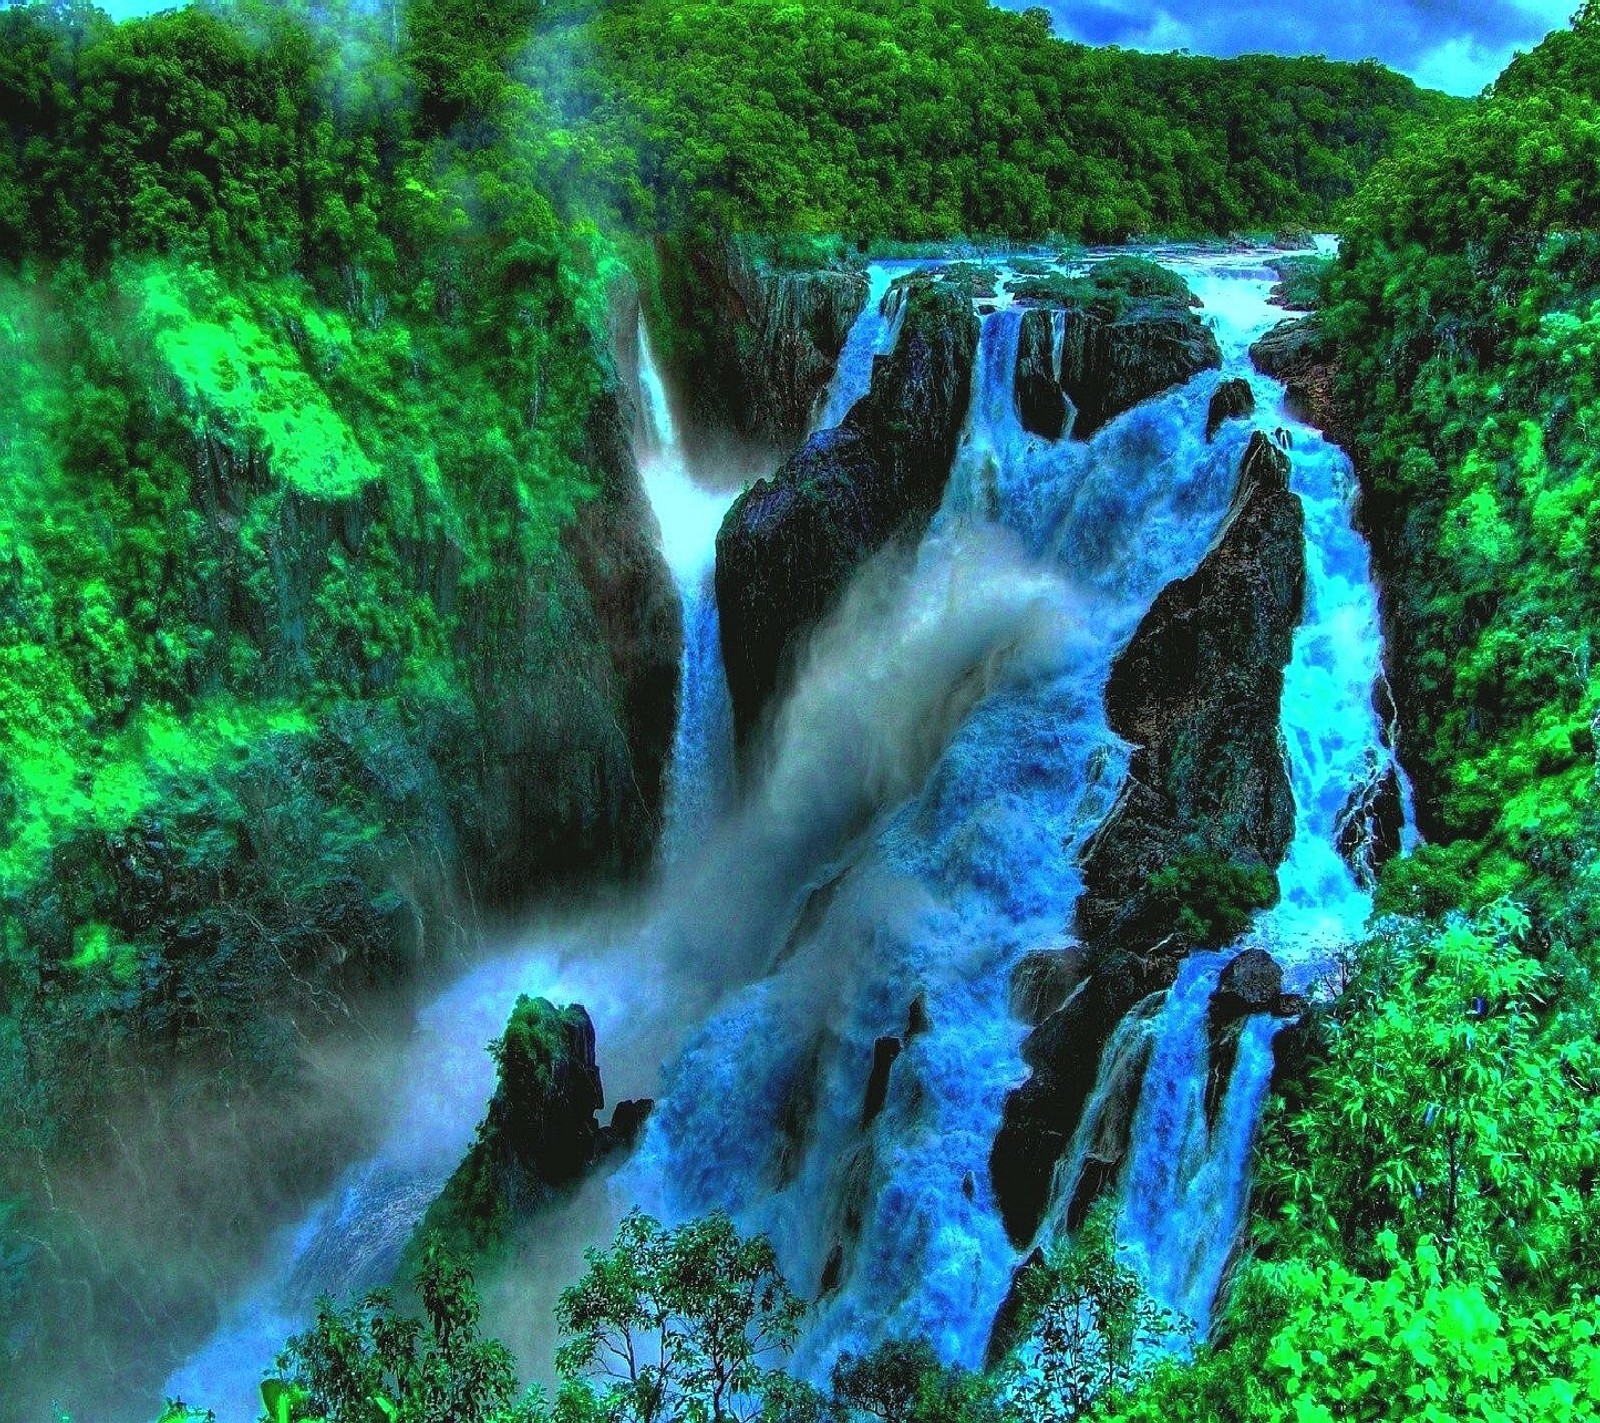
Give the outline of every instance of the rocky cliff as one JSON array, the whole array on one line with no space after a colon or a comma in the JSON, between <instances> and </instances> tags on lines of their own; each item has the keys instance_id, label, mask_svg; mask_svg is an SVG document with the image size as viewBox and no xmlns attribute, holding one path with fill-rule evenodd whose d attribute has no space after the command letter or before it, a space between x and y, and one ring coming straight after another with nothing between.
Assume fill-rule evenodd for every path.
<instances>
[{"instance_id":1,"label":"rocky cliff","mask_svg":"<svg viewBox=\"0 0 1600 1423\"><path fill-rule=\"evenodd\" d=\"M876 365L869 393L850 411L842 427L815 435L770 478L758 481L732 506L717 539L716 588L725 665L739 736L749 739L807 629L831 607L852 575L871 555L893 540L918 538L940 504L969 402L979 325L967 279L920 273L908 279L904 320L895 350Z\"/></svg>"},{"instance_id":2,"label":"rocky cliff","mask_svg":"<svg viewBox=\"0 0 1600 1423\"><path fill-rule=\"evenodd\" d=\"M558 1009L547 1000L521 997L502 1036L492 1047L498 1070L497 1086L471 1148L421 1222L408 1249L412 1254L429 1235L437 1233L460 1255L484 1255L507 1241L512 1231L573 1190L608 1159L632 1150L652 1106L649 1101L624 1101L615 1108L610 1125L601 1126L596 1117L605 1105L593 1025L582 1005Z\"/></svg>"},{"instance_id":3,"label":"rocky cliff","mask_svg":"<svg viewBox=\"0 0 1600 1423\"><path fill-rule=\"evenodd\" d=\"M658 243L667 368L676 375L686 442L703 464L723 458L742 466L750 460L786 456L806 437L817 402L829 383L851 327L867 301L868 282L863 266L841 250L807 247L799 263L790 262L777 243L744 237Z\"/></svg>"},{"instance_id":4,"label":"rocky cliff","mask_svg":"<svg viewBox=\"0 0 1600 1423\"><path fill-rule=\"evenodd\" d=\"M1015 384L1023 428L1054 440L1067 429L1074 439L1088 439L1106 423L1152 397L1222 363L1216 339L1194 310L1194 300L1183 280L1142 258L1118 257L1097 265L1083 278L1054 277L1018 284L1013 290L1020 299L1045 303L1024 314Z\"/></svg>"}]
</instances>

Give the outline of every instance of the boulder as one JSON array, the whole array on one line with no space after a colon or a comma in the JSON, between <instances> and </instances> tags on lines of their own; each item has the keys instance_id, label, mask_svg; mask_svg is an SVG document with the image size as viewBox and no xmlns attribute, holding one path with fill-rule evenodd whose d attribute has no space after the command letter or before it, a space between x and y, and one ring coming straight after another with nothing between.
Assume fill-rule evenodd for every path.
<instances>
[{"instance_id":1,"label":"boulder","mask_svg":"<svg viewBox=\"0 0 1600 1423\"><path fill-rule=\"evenodd\" d=\"M1090 944L1116 928L1121 948L1146 949L1179 931L1198 941L1173 903L1151 891L1152 876L1181 863L1218 866L1218 874L1273 871L1280 862L1294 831L1294 801L1278 733L1283 679L1302 610L1305 577L1303 515L1299 499L1288 490L1288 458L1259 431L1246 450L1234 499L1215 541L1196 572L1164 588L1113 667L1106 694L1109 725L1135 747L1119 801L1083 851L1084 890L1077 907L1077 931Z\"/></svg>"},{"instance_id":2,"label":"boulder","mask_svg":"<svg viewBox=\"0 0 1600 1423\"><path fill-rule=\"evenodd\" d=\"M894 352L877 360L869 393L852 408L841 427L816 433L775 475L754 484L732 506L718 535L715 580L726 673L739 742L747 743L808 629L831 608L853 574L876 552L896 539L918 539L942 500L968 406L979 330L970 287L961 280L920 273L908 280L905 317Z\"/></svg>"},{"instance_id":3,"label":"boulder","mask_svg":"<svg viewBox=\"0 0 1600 1423\"><path fill-rule=\"evenodd\" d=\"M1220 383L1209 404L1207 418L1206 437L1209 444L1224 424L1232 419L1248 418L1256 409L1254 393L1247 379L1233 378Z\"/></svg>"}]
</instances>

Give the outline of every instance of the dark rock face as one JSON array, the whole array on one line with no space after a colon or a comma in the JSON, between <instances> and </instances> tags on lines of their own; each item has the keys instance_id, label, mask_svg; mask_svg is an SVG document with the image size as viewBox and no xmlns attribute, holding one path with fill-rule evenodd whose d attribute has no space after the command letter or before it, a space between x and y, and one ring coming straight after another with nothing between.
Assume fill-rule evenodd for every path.
<instances>
[{"instance_id":1,"label":"dark rock face","mask_svg":"<svg viewBox=\"0 0 1600 1423\"><path fill-rule=\"evenodd\" d=\"M1113 317L1095 308L1067 310L1059 382L1076 413L1070 430L1074 439L1087 439L1116 416L1206 370L1221 366L1221 354L1213 335L1187 306L1173 300L1144 301Z\"/></svg>"},{"instance_id":2,"label":"dark rock face","mask_svg":"<svg viewBox=\"0 0 1600 1423\"><path fill-rule=\"evenodd\" d=\"M580 586L573 591L573 622L592 631L590 639L563 642L569 656L587 663L559 702L548 696L550 650L547 637L525 632L524 640L495 643L496 655L483 658L482 697L500 708L492 723L498 759L487 791L503 794L483 837L484 864L494 867L490 898L518 902L531 860L556 878L583 874L598 864L614 870L640 871L650 864L659 826L676 713L682 628L678 596L656 542L655 523L632 454L627 415L620 400L597 401L587 434L590 467L602 477L599 496L582 506L564 541ZM583 698L603 701L587 721L621 733L607 744L569 734L567 721ZM561 777L525 773L533 765L563 765L571 777L566 801L551 803ZM566 766L573 754L589 756L585 765ZM507 653L515 653L525 672L507 664Z\"/></svg>"},{"instance_id":3,"label":"dark rock face","mask_svg":"<svg viewBox=\"0 0 1600 1423\"><path fill-rule=\"evenodd\" d=\"M1070 1232L1079 1229L1095 1202L1116 1185L1131 1141L1132 1124L1156 1041L1146 1030L1120 1036L1102 1072L1106 1091L1097 1098L1098 1112L1090 1125L1083 1168L1068 1205L1065 1223ZM1160 998L1153 998L1143 1007L1142 1014L1153 1013L1160 1005Z\"/></svg>"},{"instance_id":4,"label":"dark rock face","mask_svg":"<svg viewBox=\"0 0 1600 1423\"><path fill-rule=\"evenodd\" d=\"M669 305L690 343L682 369L675 371L684 390L688 441L704 449L732 439L768 451L790 451L805 437L816 402L831 379L851 327L867 301L868 279L862 266L842 262L799 270L785 270L762 243L746 239L726 239L681 250L662 247Z\"/></svg>"},{"instance_id":5,"label":"dark rock face","mask_svg":"<svg viewBox=\"0 0 1600 1423\"><path fill-rule=\"evenodd\" d=\"M881 1112L886 1102L891 1071L903 1048L900 1038L891 1035L878 1038L874 1044L873 1058L865 1094L861 1123L864 1128L870 1125Z\"/></svg>"},{"instance_id":6,"label":"dark rock face","mask_svg":"<svg viewBox=\"0 0 1600 1423\"><path fill-rule=\"evenodd\" d=\"M492 1048L498 1067L498 1084L472 1146L419 1226L409 1250L430 1231L440 1231L459 1246L481 1253L504 1240L512 1229L570 1192L609 1156L633 1149L653 1104L647 1101L620 1102L608 1127L596 1120L605 1101L596 1059L594 1027L586 1011L579 1004L558 1010L548 1000L520 997L503 1036Z\"/></svg>"},{"instance_id":7,"label":"dark rock face","mask_svg":"<svg viewBox=\"0 0 1600 1423\"><path fill-rule=\"evenodd\" d=\"M1031 1026L1037 1026L1066 1003L1069 996L1082 980L1085 971L1081 946L1056 950L1042 950L1027 954L1012 974L1010 1004L1013 1015Z\"/></svg>"},{"instance_id":8,"label":"dark rock face","mask_svg":"<svg viewBox=\"0 0 1600 1423\"><path fill-rule=\"evenodd\" d=\"M1270 954L1258 947L1239 954L1224 968L1208 1009L1210 1021L1221 1023L1235 1021L1250 1014L1274 1011L1282 995L1282 970Z\"/></svg>"},{"instance_id":9,"label":"dark rock face","mask_svg":"<svg viewBox=\"0 0 1600 1423\"><path fill-rule=\"evenodd\" d=\"M988 1371L1000 1364L1022 1340L1027 1298L1031 1279L1046 1268L1043 1249L1035 1247L1014 1272L1009 1288L993 1323L985 1351L984 1368Z\"/></svg>"},{"instance_id":10,"label":"dark rock face","mask_svg":"<svg viewBox=\"0 0 1600 1423\"><path fill-rule=\"evenodd\" d=\"M1315 315L1286 319L1250 347L1250 356L1258 371L1285 383L1290 409L1337 444L1348 446L1349 440L1334 397L1335 359L1331 344L1323 337L1319 319Z\"/></svg>"},{"instance_id":11,"label":"dark rock face","mask_svg":"<svg viewBox=\"0 0 1600 1423\"><path fill-rule=\"evenodd\" d=\"M1283 1001L1281 968L1270 954L1260 949L1249 949L1237 956L1224 969L1208 1006L1206 1025L1209 1047L1207 1080L1203 1098L1208 1128L1213 1130L1236 1063L1243 1020L1253 1014L1278 1012Z\"/></svg>"},{"instance_id":12,"label":"dark rock face","mask_svg":"<svg viewBox=\"0 0 1600 1423\"><path fill-rule=\"evenodd\" d=\"M1242 378L1234 378L1221 382L1214 394L1208 408L1206 438L1209 443L1225 423L1234 419L1246 418L1253 414L1256 408L1254 394L1248 381Z\"/></svg>"},{"instance_id":13,"label":"dark rock face","mask_svg":"<svg viewBox=\"0 0 1600 1423\"><path fill-rule=\"evenodd\" d=\"M1118 803L1084 852L1084 890L1077 909L1078 932L1091 943L1115 927L1127 947L1149 948L1173 927L1152 914L1146 886L1152 876L1184 854L1205 853L1240 865L1276 868L1294 832L1294 801L1278 738L1283 677L1302 610L1305 575L1302 508L1287 486L1288 457L1258 431L1245 453L1235 497L1213 547L1194 574L1165 587L1113 668L1106 693L1111 727L1136 747Z\"/></svg>"},{"instance_id":14,"label":"dark rock face","mask_svg":"<svg viewBox=\"0 0 1600 1423\"><path fill-rule=\"evenodd\" d=\"M1007 1097L1002 1124L990 1156L991 1178L1008 1237L1020 1249L1034 1237L1047 1205L1055 1164L1070 1146L1098 1073L1100 1059L1119 1022L1143 997L1171 985L1178 965L1175 958L1112 953L1074 996L1028 1036L1021 1051L1033 1075Z\"/></svg>"},{"instance_id":15,"label":"dark rock face","mask_svg":"<svg viewBox=\"0 0 1600 1423\"><path fill-rule=\"evenodd\" d=\"M1025 313L1022 319L1015 384L1015 394L1019 416L1024 429L1052 440L1058 440L1065 432L1069 415L1069 407L1056 370L1052 312L1037 307Z\"/></svg>"},{"instance_id":16,"label":"dark rock face","mask_svg":"<svg viewBox=\"0 0 1600 1423\"><path fill-rule=\"evenodd\" d=\"M910 282L903 326L894 352L876 365L869 394L857 403L840 428L817 433L772 478L759 481L735 502L718 534L715 578L724 660L739 739L746 741L778 686L803 634L831 607L854 572L874 553L897 538L919 538L942 498L969 401L979 325L966 284L919 275Z\"/></svg>"},{"instance_id":17,"label":"dark rock face","mask_svg":"<svg viewBox=\"0 0 1600 1423\"><path fill-rule=\"evenodd\" d=\"M1337 849L1360 883L1371 887L1384 865L1400 853L1404 821L1404 806L1398 774L1393 763L1376 767L1364 783L1354 788L1338 820Z\"/></svg>"}]
</instances>

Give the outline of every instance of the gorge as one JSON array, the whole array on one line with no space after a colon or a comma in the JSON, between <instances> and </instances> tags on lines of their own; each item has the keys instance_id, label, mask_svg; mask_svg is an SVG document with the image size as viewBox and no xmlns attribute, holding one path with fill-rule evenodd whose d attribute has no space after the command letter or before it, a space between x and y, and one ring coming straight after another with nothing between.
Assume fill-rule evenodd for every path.
<instances>
[{"instance_id":1,"label":"gorge","mask_svg":"<svg viewBox=\"0 0 1600 1423\"><path fill-rule=\"evenodd\" d=\"M947 1359L978 1366L1026 1253L1110 1192L1155 1296L1203 1329L1242 1224L1251 1140L1273 1068L1272 1040L1370 910L1370 868L1340 854L1342 829L1367 785L1397 773L1388 729L1374 708L1382 661L1376 602L1345 456L1285 411L1281 386L1252 369L1247 348L1279 319L1269 252L1172 249L1146 253L1193 292L1196 327L1214 344L1196 373L1164 371L1089 437L1032 435L1022 424L1020 337L1065 268L1032 253L996 262L991 275L947 258L875 263L806 448L777 478L816 481L817 460L838 456L837 422L893 377L923 292L967 346L926 350L965 372L948 449L917 456L940 482L924 513L902 495L883 518L824 499L817 516L875 541L807 619L742 759L723 675L726 542L749 501L736 478L707 481L686 451L643 324L637 327L638 462L684 611L681 684L656 882L635 910L570 925L477 969L427 1008L388 1142L274 1251L281 1263L165 1390L247 1418L269 1344L303 1321L312 1296L380 1285L467 1143L494 1080L483 1048L523 992L589 1008L607 1092L657 1097L635 1153L585 1190L584 1211L548 1208L536 1231L591 1232L562 1250L541 1238L525 1274L577 1259L637 1203L671 1224L719 1207L774 1240L785 1275L817 1303L796 1362L814 1376L887 1335L927 1336ZM1134 887L1184 861L1248 860L1277 875L1279 890L1219 952L1135 901ZM1284 983L1242 999L1227 1046L1214 1028L1220 974L1265 948ZM1108 722L1107 688L1149 638L1161 647L1148 710ZM1088 923L1082 898L1096 840L1117 832L1130 840ZM1237 831L1221 827L1204 796L1244 808L1246 783L1278 786ZM1207 430L1215 395L1245 380L1255 411ZM1129 771L1165 735L1173 747L1166 783ZM1193 586L1171 631L1152 607ZM1051 374L1061 371L1066 308L1055 307ZM1133 789L1170 783L1154 805L1128 800ZM1199 779L1232 758L1218 793ZM940 389L921 363L909 390ZM1130 883L1125 866L1135 853L1153 857Z\"/></svg>"}]
</instances>

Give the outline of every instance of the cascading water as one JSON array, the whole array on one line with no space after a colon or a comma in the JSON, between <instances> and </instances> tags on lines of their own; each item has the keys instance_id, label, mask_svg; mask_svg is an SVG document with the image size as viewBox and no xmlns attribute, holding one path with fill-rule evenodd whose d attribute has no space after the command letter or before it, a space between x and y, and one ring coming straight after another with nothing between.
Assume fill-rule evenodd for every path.
<instances>
[{"instance_id":1,"label":"cascading water","mask_svg":"<svg viewBox=\"0 0 1600 1423\"><path fill-rule=\"evenodd\" d=\"M971 412L945 502L918 557L930 563L985 526L1007 531L1024 566L1053 573L1071 590L1078 628L1032 682L1000 689L975 707L917 795L862 834L815 880L807 909L769 974L724 1004L670 1069L662 1106L618 1189L673 1220L720 1207L771 1236L796 1287L821 1294L798 1363L820 1375L837 1355L890 1335L927 1335L947 1357L976 1365L1018 1256L1001 1232L985 1167L1006 1091L1017 1084L1020 1030L1008 1011L1010 972L1028 951L1058 944L1080 887L1075 855L1118 787L1126 753L1104 724L1100 699L1111 657L1161 585L1195 567L1226 505L1249 426L1235 423L1204 444L1205 406L1220 377L1205 376L1118 419L1085 444L1043 441L1022 430L1012 391L1021 315L1002 299L984 319ZM1294 483L1307 511L1309 609L1287 677L1282 723L1300 815L1283 878L1284 902L1257 930L1290 965L1316 963L1330 938L1358 934L1371 902L1334 849L1338 812L1375 757L1387 755L1371 702L1380 644L1364 546L1350 527L1350 470L1337 451L1281 412L1282 390L1248 370L1247 347L1279 315L1265 300L1275 275L1247 257L1169 258L1193 282L1216 328L1228 375L1248 373L1269 419L1292 431ZM1202 1110L1209 1051L1202 1020L1222 959L1194 958L1147 1027L1155 1038L1120 1190L1129 1253L1143 1260L1154 1294L1204 1327L1243 1213L1249 1149L1271 1071L1271 1019L1247 1022L1213 1129ZM868 1105L868 1076L885 1055L894 1065Z\"/></svg>"},{"instance_id":2,"label":"cascading water","mask_svg":"<svg viewBox=\"0 0 1600 1423\"><path fill-rule=\"evenodd\" d=\"M290 1334L309 1323L317 1297L327 1293L341 1300L388 1283L411 1231L463 1156L494 1087L494 1068L485 1046L501 1034L519 993L545 996L557 1002L583 1001L604 1036L618 1022L624 1006L606 980L571 967L560 935L547 942L484 962L442 993L421 1012L382 1117L390 1124L370 1157L353 1165L300 1222L277 1235L263 1257L268 1263L255 1285L227 1311L217 1332L166 1381L164 1397L202 1402L224 1423L246 1423L260 1416L259 1383Z\"/></svg>"},{"instance_id":3,"label":"cascading water","mask_svg":"<svg viewBox=\"0 0 1600 1423\"><path fill-rule=\"evenodd\" d=\"M726 511L738 494L738 486L710 489L693 479L672 415L666 390L642 320L638 327L640 384L648 435L639 459L643 484L661 529L662 549L680 596L685 641L680 664L680 706L668 776L661 858L668 865L681 858L727 806L733 785L733 719L722 659L714 580L715 540Z\"/></svg>"},{"instance_id":4,"label":"cascading water","mask_svg":"<svg viewBox=\"0 0 1600 1423\"><path fill-rule=\"evenodd\" d=\"M611 1217L635 1202L672 1222L721 1206L772 1237L791 1283L817 1300L796 1364L820 1378L839 1354L893 1335L928 1337L944 1357L977 1365L1019 1257L1001 1227L987 1167L1005 1096L1020 1080L1022 1025L1011 1016L1011 973L1029 952L1062 945L1081 886L1077 855L1116 797L1129 753L1104 722L1103 693L1112 659L1162 585L1197 565L1229 503L1250 424L1236 421L1204 440L1213 374L1138 407L1083 442L1041 440L1021 428L1013 388L1020 321L1003 287L984 320L971 409L944 503L915 557L875 560L810 645L756 772L736 799L710 566L716 529L733 492L705 493L687 471L658 372L641 335L642 471L685 611L684 676L660 882L630 924L586 928L579 959L526 949L477 971L431 1007L394 1121L425 1091L441 1103L425 1129L399 1129L282 1243L274 1270L168 1389L208 1401L228 1423L255 1415L244 1395L315 1289L363 1283L394 1257L424 1202L458 1159L493 1085L483 1045L501 1029L518 990L586 1002L597 1021L603 1068L622 1049L668 1061L658 1106L637 1154L610 1180ZM1350 471L1339 453L1282 413L1280 388L1247 370L1246 345L1278 315L1265 301L1273 276L1250 258L1164 254L1206 302L1231 374L1249 374L1268 426L1292 432L1294 485L1307 507L1308 599L1282 707L1298 815L1279 906L1254 931L1287 964L1315 965L1328 938L1358 931L1369 901L1332 848L1339 808L1385 744L1370 699L1380 646L1364 546L1349 527ZM1224 956L1198 954L1111 1046L1144 1034L1148 1059L1118 1191L1126 1241L1160 1299L1204 1325L1243 1209L1250 1144L1270 1073L1272 1020L1249 1019L1213 1125L1207 1126L1205 1008ZM892 348L901 309L892 282L916 263L873 265L869 297L817 419L832 425L866 392L874 357ZM356 1270L321 1254L354 1218L375 1214L395 1227ZM402 1189L385 1173L425 1157Z\"/></svg>"},{"instance_id":5,"label":"cascading water","mask_svg":"<svg viewBox=\"0 0 1600 1423\"><path fill-rule=\"evenodd\" d=\"M1209 1064L1206 1012L1227 954L1197 954L1186 960L1151 1028L1154 1047L1132 1127L1120 1217L1120 1239L1136 1262L1153 1296L1203 1335L1228 1261L1235 1247L1249 1188L1249 1153L1270 1077L1273 1039L1282 1023L1260 1014L1244 1020L1237 1056L1213 1131L1203 1107Z\"/></svg>"},{"instance_id":6,"label":"cascading water","mask_svg":"<svg viewBox=\"0 0 1600 1423\"><path fill-rule=\"evenodd\" d=\"M904 313L904 304L898 293L891 293L892 282L901 272L914 269L914 264L880 264L870 266L868 296L864 307L851 328L831 381L821 401L814 429L830 429L840 425L851 407L869 391L874 360L892 351Z\"/></svg>"}]
</instances>

